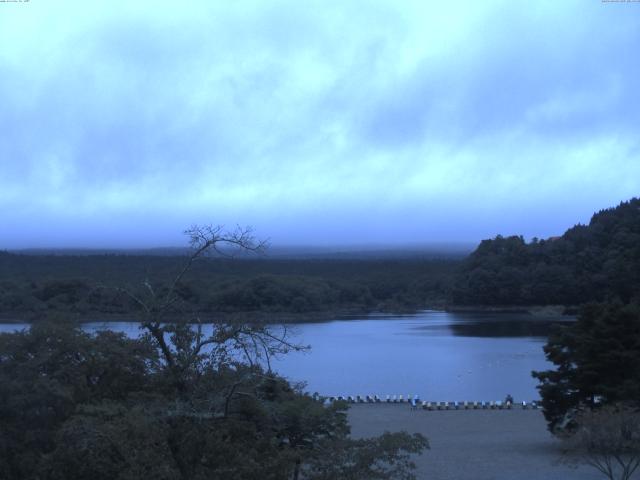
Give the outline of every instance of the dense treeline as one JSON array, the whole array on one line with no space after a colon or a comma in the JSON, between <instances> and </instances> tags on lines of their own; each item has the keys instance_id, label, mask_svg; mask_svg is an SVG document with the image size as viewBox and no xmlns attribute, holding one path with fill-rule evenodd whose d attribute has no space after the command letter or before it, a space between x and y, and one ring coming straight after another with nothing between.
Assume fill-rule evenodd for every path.
<instances>
[{"instance_id":1,"label":"dense treeline","mask_svg":"<svg viewBox=\"0 0 640 480\"><path fill-rule=\"evenodd\" d=\"M245 259L203 258L194 265L189 277L178 286L183 303L179 311L216 312L248 312L305 314L316 312L359 312L379 310L408 310L443 304L446 300L458 260L442 259L328 260L289 260L262 258ZM20 255L4 253L0 255L0 311L7 317L41 319L43 314L57 312L78 315L99 316L130 313L136 309L135 303L115 287L139 285L148 280L159 288L166 279L174 276L184 262L184 256L168 257L114 255L66 256L42 255Z\"/></svg>"},{"instance_id":2,"label":"dense treeline","mask_svg":"<svg viewBox=\"0 0 640 480\"><path fill-rule=\"evenodd\" d=\"M588 225L576 225L560 237L543 240L534 239L528 243L520 236L505 237L499 236L492 240L484 240L464 262L457 277L452 290L452 302L459 305L542 305L553 304L578 305L590 301L601 301L615 299L628 302L639 294L640 280L640 199L635 198L614 208L603 210L593 215Z\"/></svg>"},{"instance_id":3,"label":"dense treeline","mask_svg":"<svg viewBox=\"0 0 640 480\"><path fill-rule=\"evenodd\" d=\"M295 314L410 310L452 303L456 305L579 305L586 302L616 299L627 302L637 296L640 283L640 200L634 199L595 214L588 225L576 225L560 237L543 240L534 239L528 243L520 236L502 237L483 241L466 260L413 258L393 259L244 259L206 258L195 265L190 278L179 286L184 310L203 312L251 312ZM0 311L6 317L34 319L52 311L82 316L120 314L126 315L137 307L113 287L140 284L146 280L158 284L175 274L184 260L184 256L89 255L85 256L21 255L0 252Z\"/></svg>"}]
</instances>

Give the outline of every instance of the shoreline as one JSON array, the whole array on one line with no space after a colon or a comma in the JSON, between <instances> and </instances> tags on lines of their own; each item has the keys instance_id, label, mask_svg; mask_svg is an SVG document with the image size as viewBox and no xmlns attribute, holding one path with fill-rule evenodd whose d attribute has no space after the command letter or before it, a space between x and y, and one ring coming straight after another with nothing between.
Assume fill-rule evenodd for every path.
<instances>
[{"instance_id":1,"label":"shoreline","mask_svg":"<svg viewBox=\"0 0 640 480\"><path fill-rule=\"evenodd\" d=\"M297 313L293 312L271 312L257 311L235 312L200 312L185 314L167 314L164 321L180 323L196 323L191 320L199 316L204 324L213 321L232 321L238 319L251 323L298 324L328 322L336 320L354 320L367 318L412 316L428 310L432 311L445 312L442 308L435 309L427 307L413 310L403 310L397 311L349 309ZM85 313L73 312L31 312L27 313L13 312L0 312L0 323L32 323L40 321L47 317L51 319L67 319L84 323L102 322L106 323L121 322L138 322L142 320L134 313L115 313L89 312Z\"/></svg>"},{"instance_id":2,"label":"shoreline","mask_svg":"<svg viewBox=\"0 0 640 480\"><path fill-rule=\"evenodd\" d=\"M495 305L446 305L443 310L449 313L489 313L506 314L510 313L515 314L526 314L535 317L560 317L575 316L579 307L575 306L555 305L519 305L515 306Z\"/></svg>"},{"instance_id":3,"label":"shoreline","mask_svg":"<svg viewBox=\"0 0 640 480\"><path fill-rule=\"evenodd\" d=\"M466 306L438 305L428 305L420 308L389 311L383 309L369 310L355 308L297 313L293 312L272 312L256 311L234 312L199 312L184 315L178 314L168 314L165 321L180 323L184 322L193 323L183 319L200 316L205 324L211 321L232 321L238 319L251 323L296 324L330 322L336 320L356 320L366 318L386 317L395 316L399 317L416 315L427 311L453 313L506 314L517 314L530 315L532 320L540 318L553 318L566 319L575 315L576 307L567 307L558 305L542 306L490 306L472 305ZM47 318L52 319L66 319L83 323L102 322L106 323L121 322L137 322L141 320L136 313L82 312L0 312L0 323L10 324L31 323L37 322Z\"/></svg>"}]
</instances>

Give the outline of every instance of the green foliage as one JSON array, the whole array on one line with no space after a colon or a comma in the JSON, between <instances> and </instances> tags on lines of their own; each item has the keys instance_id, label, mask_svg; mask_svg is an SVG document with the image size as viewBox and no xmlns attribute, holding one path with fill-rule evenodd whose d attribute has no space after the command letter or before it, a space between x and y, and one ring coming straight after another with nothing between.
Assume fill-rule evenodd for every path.
<instances>
[{"instance_id":1,"label":"green foliage","mask_svg":"<svg viewBox=\"0 0 640 480\"><path fill-rule=\"evenodd\" d=\"M592 408L598 405L625 402L640 402L640 306L617 303L587 304L582 310L576 323L568 327L563 327L550 337L544 349L548 360L556 366L556 370L532 373L540 382L539 389L545 414L550 430L572 426L575 413L585 408Z\"/></svg>"},{"instance_id":2,"label":"green foliage","mask_svg":"<svg viewBox=\"0 0 640 480\"><path fill-rule=\"evenodd\" d=\"M170 354L164 351L153 334L134 339L108 331L91 336L72 324L60 322L34 324L30 330L0 336L0 479L127 479L151 478L166 479L332 479L413 478L410 455L419 453L427 446L424 438L399 433L366 440L350 440L344 403L326 406L260 366L240 363L229 350L249 334L256 342L269 333L257 327L219 325L216 335L205 339L199 331L186 325L163 325ZM208 351L200 348L209 340Z\"/></svg>"},{"instance_id":3,"label":"green foliage","mask_svg":"<svg viewBox=\"0 0 640 480\"><path fill-rule=\"evenodd\" d=\"M223 258L199 258L190 270L189 277L175 287L181 304L173 312L192 311L208 313L260 312L264 314L290 313L301 315L322 312L365 312L374 310L401 311L443 304L449 293L450 284L457 261L414 259L392 260L314 260L246 259L234 261ZM0 255L0 313L17 317L40 319L46 314L61 313L78 318L96 317L105 318L111 315L130 316L139 311L139 306L117 290L121 287L140 284L147 279L159 292L163 287L164 280L173 276L181 267L186 257L166 257L110 255L69 256L25 255Z\"/></svg>"},{"instance_id":4,"label":"green foliage","mask_svg":"<svg viewBox=\"0 0 640 480\"><path fill-rule=\"evenodd\" d=\"M360 440L343 440L324 444L320 450L320 455L316 456L305 468L305 478L311 478L315 480L333 480L337 479L352 480L366 479L375 480L387 479L402 480L410 480L415 478L413 471L415 467L410 458L410 454L418 454L429 447L427 440L419 434L410 435L406 432L394 433L385 432L382 436L374 439Z\"/></svg>"},{"instance_id":5,"label":"green foliage","mask_svg":"<svg viewBox=\"0 0 640 480\"><path fill-rule=\"evenodd\" d=\"M578 305L590 301L604 301L613 297L627 303L637 295L640 284L640 199L635 198L614 208L601 211L593 215L588 226L578 225L570 229L561 237L527 243L519 236L506 237L498 236L492 240L484 240L462 265L455 280L452 291L453 303L461 305L541 305L553 304Z\"/></svg>"},{"instance_id":6,"label":"green foliage","mask_svg":"<svg viewBox=\"0 0 640 480\"><path fill-rule=\"evenodd\" d=\"M3 469L11 474L6 478L28 478L36 474L43 453L50 451L56 444L56 432L74 413L78 405L99 400L123 400L131 389L144 389L155 362L154 349L143 340L132 342L120 334L105 332L92 337L67 324L42 324L33 326L29 331L0 335L0 422L3 427L0 433L0 458L4 459Z\"/></svg>"}]
</instances>

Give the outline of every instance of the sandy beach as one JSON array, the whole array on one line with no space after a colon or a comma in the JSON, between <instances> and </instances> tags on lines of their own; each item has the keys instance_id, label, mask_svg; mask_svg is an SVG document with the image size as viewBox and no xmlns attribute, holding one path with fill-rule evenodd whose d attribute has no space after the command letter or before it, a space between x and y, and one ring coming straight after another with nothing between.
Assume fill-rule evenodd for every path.
<instances>
[{"instance_id":1,"label":"sandy beach","mask_svg":"<svg viewBox=\"0 0 640 480\"><path fill-rule=\"evenodd\" d=\"M380 434L386 431L406 430L411 433L418 432L429 438L431 448L415 459L418 479L441 480L508 480L518 479L537 480L598 480L604 477L590 466L572 466L563 461L561 444L549 434L541 411L516 409L510 410L462 410L438 411L412 410L408 405L388 404L358 404L350 406L349 415L353 437L366 437Z\"/></svg>"}]
</instances>

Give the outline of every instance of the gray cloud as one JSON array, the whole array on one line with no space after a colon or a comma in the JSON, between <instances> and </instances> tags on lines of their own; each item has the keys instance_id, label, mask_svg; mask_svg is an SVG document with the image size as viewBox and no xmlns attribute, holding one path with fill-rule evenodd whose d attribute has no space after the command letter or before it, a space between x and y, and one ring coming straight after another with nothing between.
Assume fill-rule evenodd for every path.
<instances>
[{"instance_id":1,"label":"gray cloud","mask_svg":"<svg viewBox=\"0 0 640 480\"><path fill-rule=\"evenodd\" d=\"M579 220L586 221L592 211L638 194L640 174L639 142L635 130L640 122L639 65L632 60L640 45L640 21L632 6L582 3L464 2L454 6L392 3L260 2L211 3L202 1L185 8L138 1L117 11L107 4L71 2L55 6L36 3L4 13L0 20L0 130L0 209L9 233L0 238L0 246L127 243L148 244L176 243L184 226L194 222L252 223L278 243L302 243L474 240L501 232L545 236Z\"/></svg>"}]
</instances>

